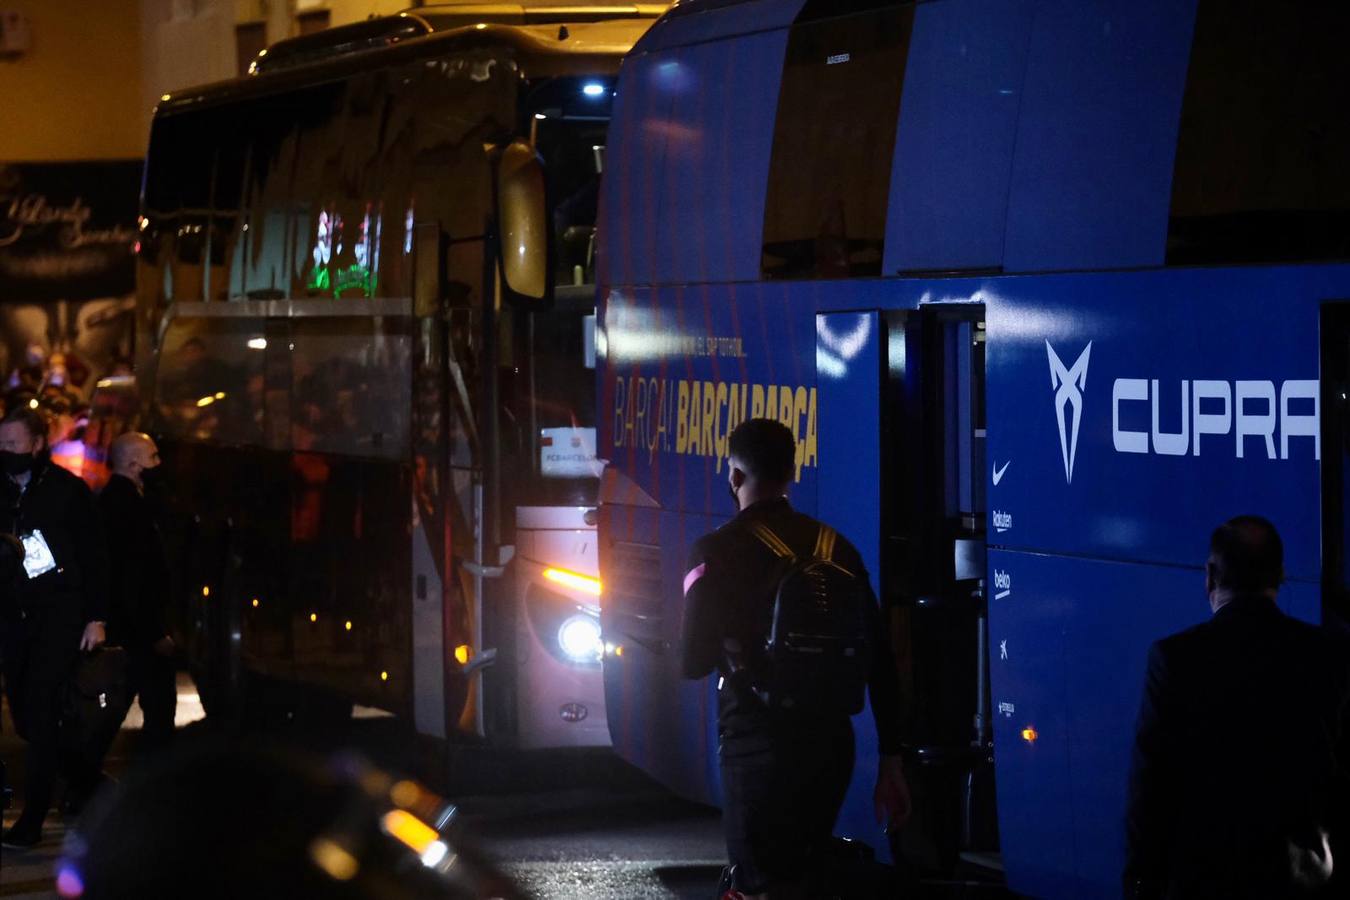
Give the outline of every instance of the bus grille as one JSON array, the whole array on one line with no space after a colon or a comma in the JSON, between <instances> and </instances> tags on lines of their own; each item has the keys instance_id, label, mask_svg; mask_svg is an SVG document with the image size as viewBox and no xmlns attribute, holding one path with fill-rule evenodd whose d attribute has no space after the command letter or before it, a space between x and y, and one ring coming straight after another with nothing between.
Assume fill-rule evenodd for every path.
<instances>
[{"instance_id":1,"label":"bus grille","mask_svg":"<svg viewBox=\"0 0 1350 900\"><path fill-rule=\"evenodd\" d=\"M604 618L624 636L644 644L663 643L663 614L660 546L618 541L613 544L609 557L610 565L605 577L604 599L601 604Z\"/></svg>"}]
</instances>

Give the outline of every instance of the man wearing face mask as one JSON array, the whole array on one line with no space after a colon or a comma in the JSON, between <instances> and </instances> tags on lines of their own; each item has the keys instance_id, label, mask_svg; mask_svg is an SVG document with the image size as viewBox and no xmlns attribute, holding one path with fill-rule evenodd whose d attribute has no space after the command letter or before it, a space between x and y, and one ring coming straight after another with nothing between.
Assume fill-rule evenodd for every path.
<instances>
[{"instance_id":1,"label":"man wearing face mask","mask_svg":"<svg viewBox=\"0 0 1350 900\"><path fill-rule=\"evenodd\" d=\"M5 686L18 733L27 743L22 815L4 837L5 846L28 848L39 842L59 766L59 731L62 691L81 651L92 651L105 641L107 551L94 500L84 481L52 463L47 452L47 425L39 412L22 406L5 416L0 426L0 532L13 534L23 542L23 571L13 586L0 587L0 639L3 643Z\"/></svg>"},{"instance_id":2,"label":"man wearing face mask","mask_svg":"<svg viewBox=\"0 0 1350 900\"><path fill-rule=\"evenodd\" d=\"M172 736L176 703L176 674L172 656L174 648L165 620L169 597L169 572L163 543L145 495L146 485L159 475L160 457L154 441L147 434L130 432L116 438L109 449L112 475L98 499L109 541L110 563L109 636L128 651L128 703L137 696L144 716L140 750L147 751L163 747Z\"/></svg>"},{"instance_id":3,"label":"man wearing face mask","mask_svg":"<svg viewBox=\"0 0 1350 900\"><path fill-rule=\"evenodd\" d=\"M860 554L844 537L791 507L786 496L795 471L796 441L787 427L771 419L751 419L736 427L729 437L729 488L739 514L720 529L699 539L692 548L684 580L682 672L689 679L719 671L719 757L724 791L724 826L732 872L731 897L797 898L816 895L811 882L820 878L824 853L850 781L854 762L854 740L849 714L861 709L864 684L870 699L881 748L874 796L877 817L898 828L909 817L911 802L901 763L902 715L898 669ZM794 663L787 654L776 655L770 633L784 627L789 578L808 564L826 587L806 603L856 611L850 618L866 649L855 657L868 659L853 671L852 702L811 695L810 687L795 689L787 672L795 665L807 676L795 685L848 680L846 664L812 669L810 660Z\"/></svg>"}]
</instances>

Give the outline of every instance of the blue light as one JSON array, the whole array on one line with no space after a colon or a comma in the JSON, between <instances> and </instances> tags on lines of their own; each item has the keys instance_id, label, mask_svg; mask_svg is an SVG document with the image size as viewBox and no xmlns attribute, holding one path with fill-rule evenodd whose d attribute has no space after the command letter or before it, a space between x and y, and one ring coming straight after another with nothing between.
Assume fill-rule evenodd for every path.
<instances>
[{"instance_id":1,"label":"blue light","mask_svg":"<svg viewBox=\"0 0 1350 900\"><path fill-rule=\"evenodd\" d=\"M593 98L602 97L605 93L605 89L604 85L597 83L587 83L582 90L585 96Z\"/></svg>"}]
</instances>

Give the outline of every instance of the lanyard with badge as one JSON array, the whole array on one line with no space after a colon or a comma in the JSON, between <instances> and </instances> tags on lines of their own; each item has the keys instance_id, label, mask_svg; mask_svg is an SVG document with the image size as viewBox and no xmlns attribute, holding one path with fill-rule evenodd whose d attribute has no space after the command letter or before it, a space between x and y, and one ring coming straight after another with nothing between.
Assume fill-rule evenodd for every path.
<instances>
[{"instance_id":1,"label":"lanyard with badge","mask_svg":"<svg viewBox=\"0 0 1350 900\"><path fill-rule=\"evenodd\" d=\"M27 576L30 580L38 577L56 568L56 562L53 554L45 538L38 528L20 538L24 551L24 568Z\"/></svg>"}]
</instances>

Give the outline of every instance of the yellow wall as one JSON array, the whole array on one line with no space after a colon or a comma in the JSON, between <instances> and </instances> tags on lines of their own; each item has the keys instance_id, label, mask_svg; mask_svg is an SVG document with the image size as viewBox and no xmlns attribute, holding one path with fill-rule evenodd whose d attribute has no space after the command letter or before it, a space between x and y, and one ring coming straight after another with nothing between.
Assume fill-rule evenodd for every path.
<instances>
[{"instance_id":1,"label":"yellow wall","mask_svg":"<svg viewBox=\"0 0 1350 900\"><path fill-rule=\"evenodd\" d=\"M27 16L31 34L30 51L16 58L0 58L0 161L30 161L140 157L144 152L149 111L141 109L141 36L138 0L3 0L4 8L21 10Z\"/></svg>"},{"instance_id":2,"label":"yellow wall","mask_svg":"<svg viewBox=\"0 0 1350 900\"><path fill-rule=\"evenodd\" d=\"M409 0L325 0L318 4L295 3L297 9L314 6L329 9L331 24L335 26L363 20L372 15L390 15L415 5Z\"/></svg>"}]
</instances>

